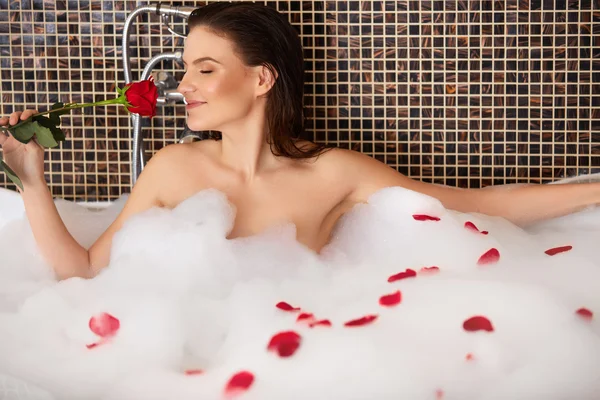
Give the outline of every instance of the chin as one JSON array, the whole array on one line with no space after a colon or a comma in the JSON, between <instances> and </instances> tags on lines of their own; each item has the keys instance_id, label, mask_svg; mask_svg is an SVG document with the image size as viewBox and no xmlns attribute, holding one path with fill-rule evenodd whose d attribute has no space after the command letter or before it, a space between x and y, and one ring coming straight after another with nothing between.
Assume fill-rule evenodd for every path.
<instances>
[{"instance_id":1,"label":"chin","mask_svg":"<svg viewBox=\"0 0 600 400\"><path fill-rule=\"evenodd\" d=\"M214 128L213 124L207 124L206 122L202 121L195 120L192 118L188 118L186 122L188 128L193 131L205 131L214 130Z\"/></svg>"}]
</instances>

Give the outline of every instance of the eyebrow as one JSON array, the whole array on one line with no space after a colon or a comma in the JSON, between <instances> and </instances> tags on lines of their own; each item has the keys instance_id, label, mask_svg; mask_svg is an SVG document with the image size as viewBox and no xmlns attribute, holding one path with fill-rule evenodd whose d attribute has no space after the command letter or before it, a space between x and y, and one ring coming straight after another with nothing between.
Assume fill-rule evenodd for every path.
<instances>
[{"instance_id":1,"label":"eyebrow","mask_svg":"<svg viewBox=\"0 0 600 400\"><path fill-rule=\"evenodd\" d=\"M222 64L220 62L211 57L202 57L197 59L192 62L193 65L196 65L202 62L207 61L212 61L218 64ZM187 65L186 61L182 59L184 65Z\"/></svg>"}]
</instances>

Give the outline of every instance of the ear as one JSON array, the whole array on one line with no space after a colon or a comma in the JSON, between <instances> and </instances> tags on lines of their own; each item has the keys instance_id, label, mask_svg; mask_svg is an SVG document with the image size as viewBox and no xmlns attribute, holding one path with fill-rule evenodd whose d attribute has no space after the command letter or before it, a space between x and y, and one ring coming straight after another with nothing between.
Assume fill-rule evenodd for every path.
<instances>
[{"instance_id":1,"label":"ear","mask_svg":"<svg viewBox=\"0 0 600 400\"><path fill-rule=\"evenodd\" d=\"M270 68L266 65L264 65L257 67L258 69L257 74L258 78L256 90L256 96L261 97L265 96L274 85L278 76L276 71L272 68Z\"/></svg>"}]
</instances>

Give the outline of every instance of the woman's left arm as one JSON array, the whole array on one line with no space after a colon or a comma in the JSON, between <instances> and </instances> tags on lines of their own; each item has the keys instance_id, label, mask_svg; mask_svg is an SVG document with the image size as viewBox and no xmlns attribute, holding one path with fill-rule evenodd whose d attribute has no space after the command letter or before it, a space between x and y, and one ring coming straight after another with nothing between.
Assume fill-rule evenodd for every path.
<instances>
[{"instance_id":1,"label":"woman's left arm","mask_svg":"<svg viewBox=\"0 0 600 400\"><path fill-rule=\"evenodd\" d=\"M600 183L582 183L578 184L534 184L490 186L482 189L465 190L466 196L472 197L478 212L488 215L500 216L518 225L525 225L548 219L566 215L600 204Z\"/></svg>"},{"instance_id":2,"label":"woman's left arm","mask_svg":"<svg viewBox=\"0 0 600 400\"><path fill-rule=\"evenodd\" d=\"M474 212L494 216L500 216L518 225L525 225L543 220L562 216L582 210L588 207L600 204L600 183L543 185L539 184L524 184L492 186L481 189L465 189L422 182L411 179L382 163L368 156L356 152L342 151L339 156L346 159L342 162L347 179L351 180L353 189L349 197L351 202L366 202L371 194L385 187L400 186L437 198L446 208L462 212Z\"/></svg>"}]
</instances>

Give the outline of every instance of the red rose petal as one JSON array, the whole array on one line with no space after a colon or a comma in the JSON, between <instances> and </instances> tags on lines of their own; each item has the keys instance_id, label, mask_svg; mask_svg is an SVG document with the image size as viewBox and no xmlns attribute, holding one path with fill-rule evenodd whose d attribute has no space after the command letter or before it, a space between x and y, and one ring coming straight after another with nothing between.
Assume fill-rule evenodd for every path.
<instances>
[{"instance_id":1,"label":"red rose petal","mask_svg":"<svg viewBox=\"0 0 600 400\"><path fill-rule=\"evenodd\" d=\"M593 312L586 308L581 308L576 311L576 312L578 315L586 319L591 320L593 317Z\"/></svg>"},{"instance_id":2,"label":"red rose petal","mask_svg":"<svg viewBox=\"0 0 600 400\"><path fill-rule=\"evenodd\" d=\"M158 95L158 89L152 80L148 79L143 81L129 83L124 87L129 89L124 92L128 104L126 108L131 112L146 116L154 117L156 113L156 106Z\"/></svg>"},{"instance_id":3,"label":"red rose petal","mask_svg":"<svg viewBox=\"0 0 600 400\"><path fill-rule=\"evenodd\" d=\"M285 331L277 334L272 337L267 347L268 351L276 351L280 357L288 357L294 354L300 345L301 339L300 335L293 331Z\"/></svg>"},{"instance_id":4,"label":"red rose petal","mask_svg":"<svg viewBox=\"0 0 600 400\"><path fill-rule=\"evenodd\" d=\"M465 357L466 361L472 361L474 358L474 356L470 353L468 353Z\"/></svg>"},{"instance_id":5,"label":"red rose petal","mask_svg":"<svg viewBox=\"0 0 600 400\"><path fill-rule=\"evenodd\" d=\"M284 311L292 311L290 312L300 311L300 308L291 306L291 305L286 302L280 302L276 304L276 307Z\"/></svg>"},{"instance_id":6,"label":"red rose petal","mask_svg":"<svg viewBox=\"0 0 600 400\"><path fill-rule=\"evenodd\" d=\"M311 313L300 313L297 318L296 321L299 322L304 322L302 321L309 322L314 321L314 315Z\"/></svg>"},{"instance_id":7,"label":"red rose petal","mask_svg":"<svg viewBox=\"0 0 600 400\"><path fill-rule=\"evenodd\" d=\"M480 231L474 223L470 221L466 221L468 222L465 222L464 227L469 230L480 233L484 235L488 235L488 231Z\"/></svg>"},{"instance_id":8,"label":"red rose petal","mask_svg":"<svg viewBox=\"0 0 600 400\"><path fill-rule=\"evenodd\" d=\"M440 218L438 217L422 214L414 214L412 218L418 221L440 221Z\"/></svg>"},{"instance_id":9,"label":"red rose petal","mask_svg":"<svg viewBox=\"0 0 600 400\"><path fill-rule=\"evenodd\" d=\"M421 273L430 274L438 273L439 271L439 267L435 266L430 266L432 267L422 267L419 272Z\"/></svg>"},{"instance_id":10,"label":"red rose petal","mask_svg":"<svg viewBox=\"0 0 600 400\"><path fill-rule=\"evenodd\" d=\"M192 375L196 375L203 374L204 372L203 370L199 369L190 369L185 371L185 375L191 376Z\"/></svg>"},{"instance_id":11,"label":"red rose petal","mask_svg":"<svg viewBox=\"0 0 600 400\"><path fill-rule=\"evenodd\" d=\"M353 327L366 325L371 323L377 319L379 315L368 315L363 317L349 321L344 324L347 327Z\"/></svg>"},{"instance_id":12,"label":"red rose petal","mask_svg":"<svg viewBox=\"0 0 600 400\"><path fill-rule=\"evenodd\" d=\"M314 321L316 322L311 322L309 325L310 328L312 328L316 326L326 326L330 327L332 326L331 322L327 319L323 319L325 320Z\"/></svg>"},{"instance_id":13,"label":"red rose petal","mask_svg":"<svg viewBox=\"0 0 600 400\"><path fill-rule=\"evenodd\" d=\"M483 330L490 332L494 331L492 324L489 319L483 316L474 316L464 321L463 326L464 330L472 332Z\"/></svg>"},{"instance_id":14,"label":"red rose petal","mask_svg":"<svg viewBox=\"0 0 600 400\"><path fill-rule=\"evenodd\" d=\"M97 335L101 337L108 337L113 336L117 332L120 327L120 322L118 319L107 313L102 313L92 317L89 321L89 328Z\"/></svg>"},{"instance_id":15,"label":"red rose petal","mask_svg":"<svg viewBox=\"0 0 600 400\"><path fill-rule=\"evenodd\" d=\"M436 392L436 400L442 400L444 397L444 391L440 389L437 389Z\"/></svg>"},{"instance_id":16,"label":"red rose petal","mask_svg":"<svg viewBox=\"0 0 600 400\"><path fill-rule=\"evenodd\" d=\"M412 278L417 276L415 275L417 275L415 271L411 269L406 269L406 271L405 272L401 272L397 274L393 275L388 278L388 282L392 282L408 278Z\"/></svg>"},{"instance_id":17,"label":"red rose petal","mask_svg":"<svg viewBox=\"0 0 600 400\"><path fill-rule=\"evenodd\" d=\"M554 255L572 250L573 247L570 245L566 245L568 246L562 246L549 249L545 251L546 254L550 256L554 256Z\"/></svg>"},{"instance_id":18,"label":"red rose petal","mask_svg":"<svg viewBox=\"0 0 600 400\"><path fill-rule=\"evenodd\" d=\"M484 265L498 262L500 258L500 254L499 252L496 248L492 248L489 250L481 256L477 262L478 265Z\"/></svg>"},{"instance_id":19,"label":"red rose petal","mask_svg":"<svg viewBox=\"0 0 600 400\"><path fill-rule=\"evenodd\" d=\"M479 232L479 230L473 222L469 221L468 221L464 223L464 226L466 229L474 231Z\"/></svg>"},{"instance_id":20,"label":"red rose petal","mask_svg":"<svg viewBox=\"0 0 600 400\"><path fill-rule=\"evenodd\" d=\"M245 371L240 371L231 377L225 388L225 393L230 396L236 395L246 391L250 388L254 381L254 376L251 372Z\"/></svg>"},{"instance_id":21,"label":"red rose petal","mask_svg":"<svg viewBox=\"0 0 600 400\"><path fill-rule=\"evenodd\" d=\"M383 306L387 306L389 307L394 306L400 303L402 298L401 293L399 290L391 294L381 296L379 300L379 304Z\"/></svg>"}]
</instances>

